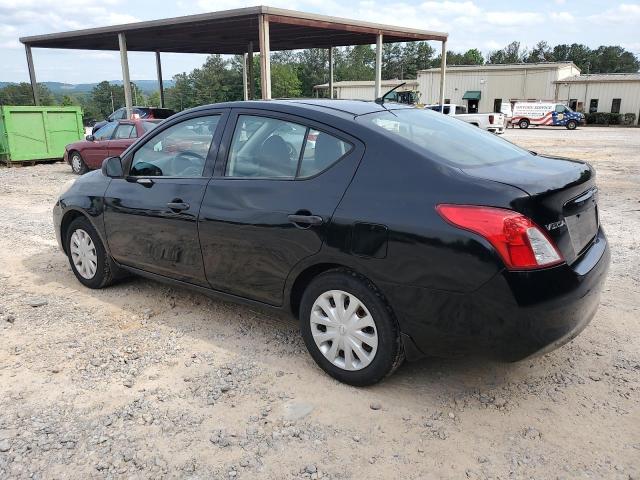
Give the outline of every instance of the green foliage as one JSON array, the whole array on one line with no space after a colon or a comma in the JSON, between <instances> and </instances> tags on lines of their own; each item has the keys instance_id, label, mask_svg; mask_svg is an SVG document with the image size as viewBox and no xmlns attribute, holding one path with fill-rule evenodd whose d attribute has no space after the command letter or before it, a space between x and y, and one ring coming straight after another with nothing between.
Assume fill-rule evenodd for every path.
<instances>
[{"instance_id":1,"label":"green foliage","mask_svg":"<svg viewBox=\"0 0 640 480\"><path fill-rule=\"evenodd\" d=\"M601 125L605 126L612 125L626 125L624 126L634 125L636 120L636 113L628 113L624 114L603 112L585 113L586 124Z\"/></svg>"},{"instance_id":2,"label":"green foliage","mask_svg":"<svg viewBox=\"0 0 640 480\"><path fill-rule=\"evenodd\" d=\"M10 84L0 89L0 105L26 105L24 106L34 105L32 91L30 83L23 82L18 84ZM56 103L53 96L47 86L42 84L37 85L41 105L55 105Z\"/></svg>"},{"instance_id":3,"label":"green foliage","mask_svg":"<svg viewBox=\"0 0 640 480\"><path fill-rule=\"evenodd\" d=\"M522 62L527 63L564 61L572 61L584 73L612 73L637 72L640 68L640 60L631 52L619 46L601 46L596 49L590 49L587 45L577 44L565 44L557 45L552 48L544 41L538 42L534 48L529 51L525 48L521 48L520 42L514 41L502 49L490 53L487 63L491 64L518 63Z\"/></svg>"},{"instance_id":4,"label":"green foliage","mask_svg":"<svg viewBox=\"0 0 640 480\"><path fill-rule=\"evenodd\" d=\"M521 44L517 41L513 41L501 50L497 50L491 53L490 54L487 63L492 64L498 64L521 63L525 61L526 57L526 49L521 48Z\"/></svg>"}]
</instances>

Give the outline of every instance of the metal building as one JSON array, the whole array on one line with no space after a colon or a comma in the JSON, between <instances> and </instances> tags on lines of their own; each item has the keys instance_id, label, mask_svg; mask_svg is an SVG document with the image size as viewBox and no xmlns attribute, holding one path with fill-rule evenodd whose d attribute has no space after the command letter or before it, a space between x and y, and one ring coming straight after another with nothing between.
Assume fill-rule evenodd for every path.
<instances>
[{"instance_id":1,"label":"metal building","mask_svg":"<svg viewBox=\"0 0 640 480\"><path fill-rule=\"evenodd\" d=\"M557 95L555 82L581 74L579 68L572 62L551 62L547 63L499 64L468 66L446 66L445 103L465 105L470 112L485 112L500 111L500 103L518 100L554 100ZM417 77L421 94L421 101L426 104L439 104L440 67L419 71Z\"/></svg>"},{"instance_id":2,"label":"metal building","mask_svg":"<svg viewBox=\"0 0 640 480\"><path fill-rule=\"evenodd\" d=\"M568 103L571 108L587 113L604 112L625 114L630 113L636 114L636 125L640 120L640 73L620 73L618 74L598 74L582 75L563 79L555 82L557 92L556 97Z\"/></svg>"},{"instance_id":3,"label":"metal building","mask_svg":"<svg viewBox=\"0 0 640 480\"><path fill-rule=\"evenodd\" d=\"M338 81L333 83L334 93L334 98L341 99L366 100L370 101L375 99L375 90L373 81ZM400 92L409 91L414 91L418 90L418 80L403 80L394 79L390 80L381 80L381 89L383 94L387 91L404 83L406 83L396 90ZM318 85L313 87L316 94L322 92L320 96L329 97L329 83Z\"/></svg>"}]
</instances>

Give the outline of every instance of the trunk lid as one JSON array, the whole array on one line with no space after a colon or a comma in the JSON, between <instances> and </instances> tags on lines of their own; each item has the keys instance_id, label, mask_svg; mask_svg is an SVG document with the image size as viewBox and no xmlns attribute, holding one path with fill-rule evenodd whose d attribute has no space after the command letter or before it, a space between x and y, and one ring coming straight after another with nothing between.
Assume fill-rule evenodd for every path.
<instances>
[{"instance_id":1,"label":"trunk lid","mask_svg":"<svg viewBox=\"0 0 640 480\"><path fill-rule=\"evenodd\" d=\"M555 243L567 262L571 264L587 249L594 239L599 228L598 207L598 193L595 183L595 172L591 166L584 162L555 157L532 155L516 160L500 164L466 168L462 169L466 175L511 185L527 193L529 197L514 202L512 208L526 215L539 225L542 229Z\"/></svg>"}]
</instances>

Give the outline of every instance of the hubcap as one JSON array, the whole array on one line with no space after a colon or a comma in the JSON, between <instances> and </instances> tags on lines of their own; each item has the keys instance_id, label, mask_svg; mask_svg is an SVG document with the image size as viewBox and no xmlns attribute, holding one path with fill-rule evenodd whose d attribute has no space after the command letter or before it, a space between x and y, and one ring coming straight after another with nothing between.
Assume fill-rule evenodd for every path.
<instances>
[{"instance_id":1,"label":"hubcap","mask_svg":"<svg viewBox=\"0 0 640 480\"><path fill-rule=\"evenodd\" d=\"M80 172L82 164L81 165L81 160L79 156L80 155L73 155L72 158L72 167L75 173L76 172Z\"/></svg>"},{"instance_id":2,"label":"hubcap","mask_svg":"<svg viewBox=\"0 0 640 480\"><path fill-rule=\"evenodd\" d=\"M375 357L378 344L378 335L376 325L373 318L364 304L356 297L346 292L339 290L332 290L324 293L318 297L314 303L311 311L310 320L312 335L319 350L332 364L342 369L352 371L360 370L368 366Z\"/></svg>"},{"instance_id":3,"label":"hubcap","mask_svg":"<svg viewBox=\"0 0 640 480\"><path fill-rule=\"evenodd\" d=\"M70 251L73 263L78 273L84 278L88 280L92 279L95 275L97 268L97 254L95 246L91 238L87 232L81 229L77 229L72 233L70 241Z\"/></svg>"}]
</instances>

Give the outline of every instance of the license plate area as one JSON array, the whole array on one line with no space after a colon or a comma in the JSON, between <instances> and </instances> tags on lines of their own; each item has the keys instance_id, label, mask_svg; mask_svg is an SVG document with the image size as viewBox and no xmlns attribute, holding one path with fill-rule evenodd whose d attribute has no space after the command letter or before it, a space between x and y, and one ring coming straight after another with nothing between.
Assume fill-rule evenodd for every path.
<instances>
[{"instance_id":1,"label":"license plate area","mask_svg":"<svg viewBox=\"0 0 640 480\"><path fill-rule=\"evenodd\" d=\"M565 219L574 253L577 256L585 249L597 234L598 228L598 213L595 203L591 203L589 207L574 215L566 216Z\"/></svg>"}]
</instances>

